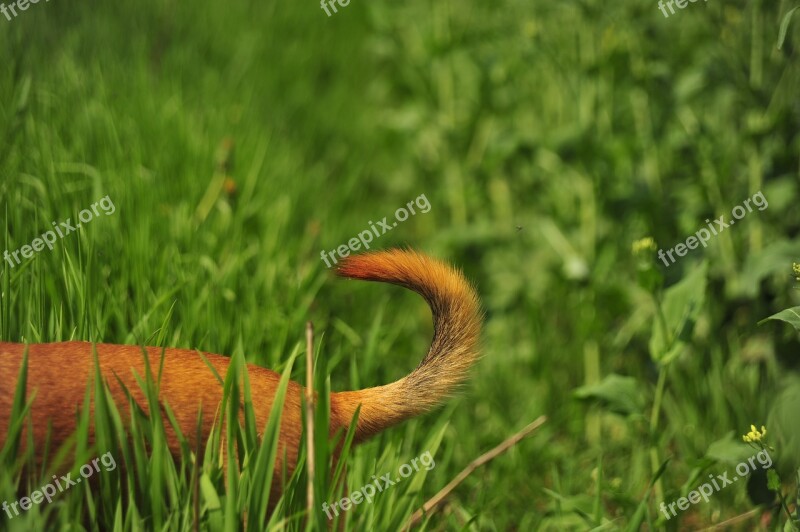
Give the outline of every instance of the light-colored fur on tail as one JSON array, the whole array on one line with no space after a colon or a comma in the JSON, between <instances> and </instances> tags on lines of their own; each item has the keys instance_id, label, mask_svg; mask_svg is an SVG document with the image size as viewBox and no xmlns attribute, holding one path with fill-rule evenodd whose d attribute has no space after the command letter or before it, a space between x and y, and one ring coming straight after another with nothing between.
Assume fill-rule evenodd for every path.
<instances>
[{"instance_id":1,"label":"light-colored fur on tail","mask_svg":"<svg viewBox=\"0 0 800 532\"><path fill-rule=\"evenodd\" d=\"M461 273L448 265L413 251L402 249L362 254L347 258L338 269L338 274L349 278L390 283L404 287L418 293L426 300L432 311L434 326L434 336L429 350L419 365L408 375L393 383L357 391L334 393L331 398L332 410L340 415L352 417L357 406L361 405L356 431L356 439L360 441L402 421L430 410L448 396L466 379L469 369L477 357L482 317L478 298L474 289ZM350 420L340 419L343 424L348 424Z\"/></svg>"}]
</instances>

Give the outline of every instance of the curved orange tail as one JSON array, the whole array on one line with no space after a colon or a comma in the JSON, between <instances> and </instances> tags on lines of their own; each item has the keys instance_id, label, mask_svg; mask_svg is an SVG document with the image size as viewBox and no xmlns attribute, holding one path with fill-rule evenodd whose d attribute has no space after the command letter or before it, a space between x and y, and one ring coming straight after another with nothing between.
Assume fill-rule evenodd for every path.
<instances>
[{"instance_id":1,"label":"curved orange tail","mask_svg":"<svg viewBox=\"0 0 800 532\"><path fill-rule=\"evenodd\" d=\"M348 426L357 407L361 405L355 438L360 441L398 423L432 409L448 396L466 379L469 369L477 357L482 315L478 298L474 289L461 273L447 264L413 251L396 249L353 256L344 260L336 272L342 276L355 279L384 282L402 286L418 293L427 301L433 313L434 335L430 348L420 364L407 376L391 384L357 391L333 393L331 397L332 415L337 415L342 426Z\"/></svg>"}]
</instances>

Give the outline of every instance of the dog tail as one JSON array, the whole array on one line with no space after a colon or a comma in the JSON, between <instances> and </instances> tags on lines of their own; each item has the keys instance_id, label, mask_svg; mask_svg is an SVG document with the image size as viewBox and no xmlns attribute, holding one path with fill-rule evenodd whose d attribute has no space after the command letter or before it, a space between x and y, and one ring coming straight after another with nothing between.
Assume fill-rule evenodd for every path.
<instances>
[{"instance_id":1,"label":"dog tail","mask_svg":"<svg viewBox=\"0 0 800 532\"><path fill-rule=\"evenodd\" d=\"M466 379L469 369L477 357L482 315L477 294L462 273L444 263L413 251L396 249L357 255L345 259L336 273L349 278L390 283L404 287L420 294L430 306L433 315L434 335L429 350L419 365L410 374L391 384L355 391L331 393L332 417L336 416L340 426L349 426L357 406L361 406L355 434L356 441L361 441L405 420L430 410L455 391L456 387Z\"/></svg>"}]
</instances>

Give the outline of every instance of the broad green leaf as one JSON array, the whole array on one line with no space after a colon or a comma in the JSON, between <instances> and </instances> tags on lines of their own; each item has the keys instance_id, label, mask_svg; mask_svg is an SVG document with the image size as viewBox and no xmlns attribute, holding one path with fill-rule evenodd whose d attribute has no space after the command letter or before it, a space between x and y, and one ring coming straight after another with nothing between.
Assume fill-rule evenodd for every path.
<instances>
[{"instance_id":1,"label":"broad green leaf","mask_svg":"<svg viewBox=\"0 0 800 532\"><path fill-rule=\"evenodd\" d=\"M778 320L786 322L790 324L800 333L800 306L788 309L786 309L763 320L759 321L759 325L764 323L769 320Z\"/></svg>"},{"instance_id":2,"label":"broad green leaf","mask_svg":"<svg viewBox=\"0 0 800 532\"><path fill-rule=\"evenodd\" d=\"M784 382L780 390L773 390L769 414L765 424L768 430L767 437L769 444L776 448L775 452L771 454L779 471L797 471L800 466L800 426L797 422L798 411L800 411L800 379L796 376L789 376Z\"/></svg>"},{"instance_id":3,"label":"broad green leaf","mask_svg":"<svg viewBox=\"0 0 800 532\"><path fill-rule=\"evenodd\" d=\"M734 431L730 431L725 437L710 444L706 452L705 456L712 460L728 464L737 464L746 460L754 454L754 448L742 442L741 435L737 439Z\"/></svg>"},{"instance_id":4,"label":"broad green leaf","mask_svg":"<svg viewBox=\"0 0 800 532\"><path fill-rule=\"evenodd\" d=\"M780 490L781 486L781 482L779 476L775 470L771 468L767 471L768 487L771 491L776 491Z\"/></svg>"},{"instance_id":5,"label":"broad green leaf","mask_svg":"<svg viewBox=\"0 0 800 532\"><path fill-rule=\"evenodd\" d=\"M600 383L584 386L574 391L574 396L582 400L591 400L596 401L603 407L613 412L624 415L641 412L645 402L643 394L635 378L611 374L604 378Z\"/></svg>"},{"instance_id":6,"label":"broad green leaf","mask_svg":"<svg viewBox=\"0 0 800 532\"><path fill-rule=\"evenodd\" d=\"M772 275L788 275L788 265L800 255L800 242L793 240L778 240L759 251L748 256L735 284L735 295L754 299L759 293L761 282Z\"/></svg>"},{"instance_id":7,"label":"broad green leaf","mask_svg":"<svg viewBox=\"0 0 800 532\"><path fill-rule=\"evenodd\" d=\"M683 279L666 290L661 305L663 312L663 321L658 315L654 318L653 329L649 345L651 356L654 360L665 364L669 362L681 353L683 345L690 339L695 322L705 301L705 295L707 276L707 263L703 262Z\"/></svg>"}]
</instances>

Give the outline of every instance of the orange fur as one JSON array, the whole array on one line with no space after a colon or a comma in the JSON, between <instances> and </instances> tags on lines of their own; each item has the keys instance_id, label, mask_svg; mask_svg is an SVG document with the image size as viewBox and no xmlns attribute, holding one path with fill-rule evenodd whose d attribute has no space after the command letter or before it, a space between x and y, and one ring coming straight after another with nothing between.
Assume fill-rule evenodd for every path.
<instances>
[{"instance_id":1,"label":"orange fur","mask_svg":"<svg viewBox=\"0 0 800 532\"><path fill-rule=\"evenodd\" d=\"M391 384L357 391L331 393L330 434L348 427L357 407L362 405L354 437L361 441L387 428L431 409L465 379L469 368L477 356L481 317L477 295L460 273L443 263L412 251L390 250L353 256L343 261L337 273L349 278L386 282L402 286L421 294L432 308L435 332L429 351L417 368L407 376ZM74 341L68 342L28 345L27 393L37 392L30 412L37 458L41 459L49 423L51 448L60 446L76 428L76 412L82 405L87 385L94 376L93 343ZM166 347L160 381L159 401L169 405L192 448L204 445L209 436L222 395L222 387L197 351ZM128 412L127 399L119 380L123 383L138 404L147 412L147 401L134 375L145 376L144 354L140 346L95 344L99 367L120 413ZM11 406L25 349L25 344L0 342L0 448L5 443L10 423ZM279 441L279 456L286 456L286 467L290 474L295 468L302 430L301 401L303 387L290 381L285 401ZM280 376L275 372L249 364L248 369L257 426L261 432L266 425ZM220 376L225 376L229 363L228 357L203 353ZM153 373L158 374L162 348L148 347L146 353ZM180 456L178 437L168 428L168 444L174 456ZM273 480L273 504L280 493L279 475L283 464L278 462ZM200 442L195 437L197 419L202 411Z\"/></svg>"}]
</instances>

